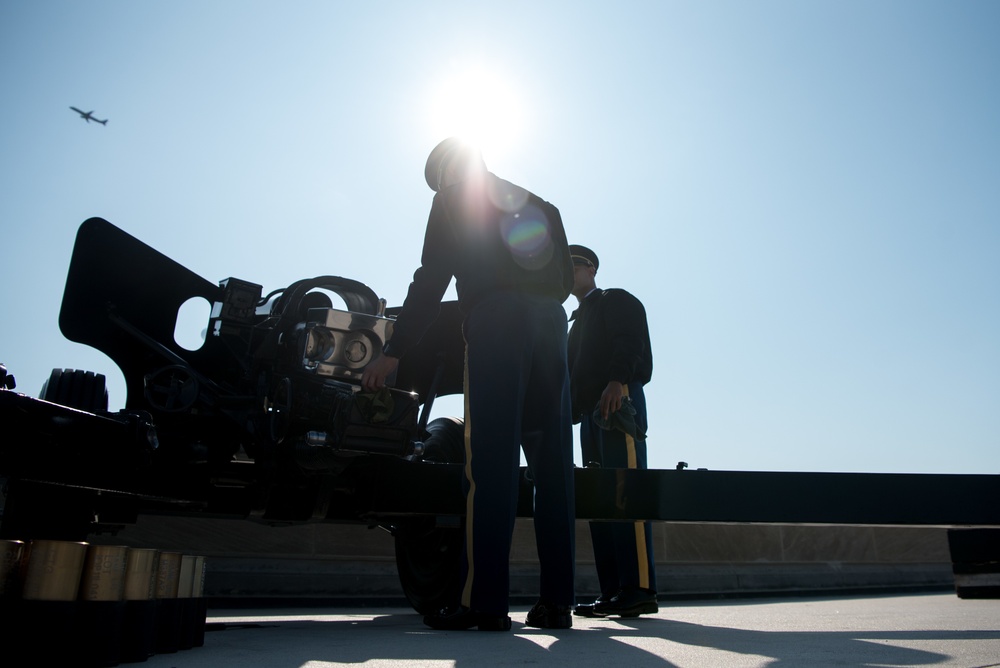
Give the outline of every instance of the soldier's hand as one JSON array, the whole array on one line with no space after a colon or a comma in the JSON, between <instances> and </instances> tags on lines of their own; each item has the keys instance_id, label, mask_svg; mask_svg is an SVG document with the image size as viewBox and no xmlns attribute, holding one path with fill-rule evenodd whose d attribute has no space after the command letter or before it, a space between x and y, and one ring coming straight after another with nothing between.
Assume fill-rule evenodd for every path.
<instances>
[{"instance_id":1,"label":"soldier's hand","mask_svg":"<svg viewBox=\"0 0 1000 668\"><path fill-rule=\"evenodd\" d=\"M399 362L399 358L388 356L383 354L365 367L362 377L362 385L363 389L369 392L374 392L384 387L386 378L392 374L398 366Z\"/></svg>"},{"instance_id":2,"label":"soldier's hand","mask_svg":"<svg viewBox=\"0 0 1000 668\"><path fill-rule=\"evenodd\" d=\"M623 399L624 392L622 383L617 381L609 381L602 394L600 400L600 409L602 418L606 420L612 414L616 412L621 408Z\"/></svg>"}]
</instances>

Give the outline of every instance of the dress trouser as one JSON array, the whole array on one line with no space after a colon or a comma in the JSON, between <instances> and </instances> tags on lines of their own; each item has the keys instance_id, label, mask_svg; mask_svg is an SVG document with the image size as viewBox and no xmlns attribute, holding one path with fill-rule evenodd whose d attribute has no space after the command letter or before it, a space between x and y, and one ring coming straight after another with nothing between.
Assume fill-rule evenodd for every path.
<instances>
[{"instance_id":1,"label":"dress trouser","mask_svg":"<svg viewBox=\"0 0 1000 668\"><path fill-rule=\"evenodd\" d=\"M621 589L637 587L656 591L655 572L651 523L647 521L623 522L594 522L590 523L595 560L602 597L611 597ZM647 452L645 440L638 440L619 430L604 430L595 423L591 415L587 415L581 422L580 434L583 459L585 466L597 461L604 468L624 468L647 469ZM641 433L645 433L647 426L646 403L641 383L631 383L625 386L636 412L635 421Z\"/></svg>"},{"instance_id":2,"label":"dress trouser","mask_svg":"<svg viewBox=\"0 0 1000 668\"><path fill-rule=\"evenodd\" d=\"M574 604L575 534L574 471L569 387L566 357L566 318L564 308L555 300L504 291L481 301L468 315L463 326L466 342L465 422L467 505L465 580L461 604L481 613L502 615L508 612L510 548L517 508L521 446L523 450L534 485L534 522L540 567L540 597L556 606Z\"/></svg>"}]
</instances>

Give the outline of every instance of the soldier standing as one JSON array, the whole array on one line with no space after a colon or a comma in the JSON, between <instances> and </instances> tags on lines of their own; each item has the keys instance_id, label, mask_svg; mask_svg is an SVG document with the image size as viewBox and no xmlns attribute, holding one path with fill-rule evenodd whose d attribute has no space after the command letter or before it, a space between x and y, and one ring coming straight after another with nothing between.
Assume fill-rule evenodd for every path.
<instances>
[{"instance_id":1,"label":"soldier standing","mask_svg":"<svg viewBox=\"0 0 1000 668\"><path fill-rule=\"evenodd\" d=\"M643 386L651 379L652 359L646 314L641 302L623 289L599 289L595 281L600 261L595 252L584 246L570 245L574 269L573 295L579 300L579 308L572 314L568 345L574 423L579 423L583 461L586 466L645 469L647 465L646 441L647 416ZM591 522L590 526L601 593L594 602L578 605L574 612L577 616L596 617L613 615L629 617L658 612L650 522Z\"/></svg>"},{"instance_id":2,"label":"soldier standing","mask_svg":"<svg viewBox=\"0 0 1000 668\"><path fill-rule=\"evenodd\" d=\"M575 534L574 479L565 317L562 305L573 287L573 269L559 210L537 196L488 172L478 151L455 139L446 139L431 152L425 168L425 179L435 193L427 226L421 260L382 355L366 367L361 383L368 392L381 388L408 349L417 343L434 319L450 280L454 275L466 342L465 423L467 521L464 580L460 607L425 616L425 624L437 629L510 630L509 612L509 558L519 490L519 452L522 447L535 485L534 525L540 564L540 601L527 613L527 625L545 628L570 628L574 601Z\"/></svg>"}]
</instances>

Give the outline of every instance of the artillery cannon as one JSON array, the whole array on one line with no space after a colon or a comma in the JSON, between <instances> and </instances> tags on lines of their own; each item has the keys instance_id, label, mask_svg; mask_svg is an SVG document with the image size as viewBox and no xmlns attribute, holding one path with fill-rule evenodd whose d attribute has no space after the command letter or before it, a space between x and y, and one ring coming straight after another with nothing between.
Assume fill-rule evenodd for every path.
<instances>
[{"instance_id":1,"label":"artillery cannon","mask_svg":"<svg viewBox=\"0 0 1000 668\"><path fill-rule=\"evenodd\" d=\"M325 521L366 523L385 527L395 536L401 581L412 604L423 611L441 604L446 578L455 571L460 553L462 428L461 418L428 419L435 396L461 392L464 345L456 303L444 303L436 323L397 371L393 388L374 394L361 392L360 373L392 334L393 314L368 286L351 279L328 275L300 281L262 297L262 286L231 277L214 285L102 219L92 218L81 224L71 260L59 321L65 337L103 351L120 367L126 381L127 399L124 410L109 412L105 377L86 370L54 369L38 400L4 389L0 396L7 433L0 449L0 474L7 476L8 494L2 529L4 537L82 539L89 533L114 530L133 522L139 513L166 513L238 518L273 524ZM199 302L206 307L205 340L185 348L175 335L180 310ZM333 297L343 301L347 309L333 309Z\"/></svg>"}]
</instances>

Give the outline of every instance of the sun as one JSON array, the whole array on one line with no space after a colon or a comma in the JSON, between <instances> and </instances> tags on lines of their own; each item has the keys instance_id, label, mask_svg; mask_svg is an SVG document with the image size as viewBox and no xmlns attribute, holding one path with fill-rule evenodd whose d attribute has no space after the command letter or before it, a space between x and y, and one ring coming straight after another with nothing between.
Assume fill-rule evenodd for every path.
<instances>
[{"instance_id":1,"label":"sun","mask_svg":"<svg viewBox=\"0 0 1000 668\"><path fill-rule=\"evenodd\" d=\"M454 67L430 90L429 107L431 127L435 137L459 136L479 146L485 153L506 152L522 135L525 112L525 105L515 86L497 72L482 65L468 65L461 67Z\"/></svg>"}]
</instances>

